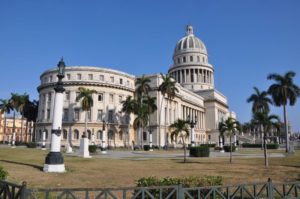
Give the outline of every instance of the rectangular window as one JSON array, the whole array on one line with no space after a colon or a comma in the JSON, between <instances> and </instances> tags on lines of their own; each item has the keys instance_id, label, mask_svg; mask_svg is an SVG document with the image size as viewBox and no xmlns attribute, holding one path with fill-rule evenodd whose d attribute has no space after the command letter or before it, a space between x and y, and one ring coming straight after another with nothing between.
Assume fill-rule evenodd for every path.
<instances>
[{"instance_id":1,"label":"rectangular window","mask_svg":"<svg viewBox=\"0 0 300 199\"><path fill-rule=\"evenodd\" d=\"M70 99L70 92L65 92L65 101L69 101Z\"/></svg>"},{"instance_id":2,"label":"rectangular window","mask_svg":"<svg viewBox=\"0 0 300 199\"><path fill-rule=\"evenodd\" d=\"M197 62L200 62L200 56L197 56Z\"/></svg>"},{"instance_id":3,"label":"rectangular window","mask_svg":"<svg viewBox=\"0 0 300 199\"><path fill-rule=\"evenodd\" d=\"M77 107L75 110L74 108L74 119L75 121L79 121L80 117L79 115L80 111Z\"/></svg>"},{"instance_id":4,"label":"rectangular window","mask_svg":"<svg viewBox=\"0 0 300 199\"><path fill-rule=\"evenodd\" d=\"M111 83L114 83L114 77L111 76L110 79Z\"/></svg>"},{"instance_id":5,"label":"rectangular window","mask_svg":"<svg viewBox=\"0 0 300 199\"><path fill-rule=\"evenodd\" d=\"M71 75L69 74L67 74L67 80L70 80L71 79Z\"/></svg>"},{"instance_id":6,"label":"rectangular window","mask_svg":"<svg viewBox=\"0 0 300 199\"><path fill-rule=\"evenodd\" d=\"M178 64L180 64L180 58L177 59Z\"/></svg>"},{"instance_id":7,"label":"rectangular window","mask_svg":"<svg viewBox=\"0 0 300 199\"><path fill-rule=\"evenodd\" d=\"M119 82L122 86L123 82L123 79L121 78L119 80Z\"/></svg>"},{"instance_id":8,"label":"rectangular window","mask_svg":"<svg viewBox=\"0 0 300 199\"><path fill-rule=\"evenodd\" d=\"M108 121L109 123L113 123L113 110L109 110L108 115Z\"/></svg>"},{"instance_id":9,"label":"rectangular window","mask_svg":"<svg viewBox=\"0 0 300 199\"><path fill-rule=\"evenodd\" d=\"M77 74L77 80L81 80L82 77L81 74Z\"/></svg>"},{"instance_id":10,"label":"rectangular window","mask_svg":"<svg viewBox=\"0 0 300 199\"><path fill-rule=\"evenodd\" d=\"M114 95L113 94L109 94L109 102L112 103L114 102Z\"/></svg>"},{"instance_id":11,"label":"rectangular window","mask_svg":"<svg viewBox=\"0 0 300 199\"><path fill-rule=\"evenodd\" d=\"M101 93L102 94L98 94L98 101L103 101L103 94Z\"/></svg>"},{"instance_id":12,"label":"rectangular window","mask_svg":"<svg viewBox=\"0 0 300 199\"><path fill-rule=\"evenodd\" d=\"M68 109L64 109L63 112L63 121L68 121Z\"/></svg>"},{"instance_id":13,"label":"rectangular window","mask_svg":"<svg viewBox=\"0 0 300 199\"><path fill-rule=\"evenodd\" d=\"M40 120L44 120L45 116L45 114L44 116L45 112L46 111L42 110L42 114L40 118L42 119Z\"/></svg>"},{"instance_id":14,"label":"rectangular window","mask_svg":"<svg viewBox=\"0 0 300 199\"><path fill-rule=\"evenodd\" d=\"M46 118L48 120L50 120L50 109L47 109L47 113Z\"/></svg>"},{"instance_id":15,"label":"rectangular window","mask_svg":"<svg viewBox=\"0 0 300 199\"><path fill-rule=\"evenodd\" d=\"M80 95L80 92L76 92L76 98ZM76 100L77 99L75 99L75 100Z\"/></svg>"},{"instance_id":16,"label":"rectangular window","mask_svg":"<svg viewBox=\"0 0 300 199\"><path fill-rule=\"evenodd\" d=\"M99 79L100 81L104 81L104 75L99 75Z\"/></svg>"},{"instance_id":17,"label":"rectangular window","mask_svg":"<svg viewBox=\"0 0 300 199\"><path fill-rule=\"evenodd\" d=\"M193 62L193 56L190 56L190 62Z\"/></svg>"},{"instance_id":18,"label":"rectangular window","mask_svg":"<svg viewBox=\"0 0 300 199\"><path fill-rule=\"evenodd\" d=\"M119 95L119 102L120 104L123 100L121 95Z\"/></svg>"},{"instance_id":19,"label":"rectangular window","mask_svg":"<svg viewBox=\"0 0 300 199\"><path fill-rule=\"evenodd\" d=\"M53 81L53 77L51 75L49 78L49 82L52 82Z\"/></svg>"},{"instance_id":20,"label":"rectangular window","mask_svg":"<svg viewBox=\"0 0 300 199\"><path fill-rule=\"evenodd\" d=\"M183 57L183 61L185 64L186 61L186 57Z\"/></svg>"},{"instance_id":21,"label":"rectangular window","mask_svg":"<svg viewBox=\"0 0 300 199\"><path fill-rule=\"evenodd\" d=\"M88 74L88 80L93 80L93 74Z\"/></svg>"},{"instance_id":22,"label":"rectangular window","mask_svg":"<svg viewBox=\"0 0 300 199\"><path fill-rule=\"evenodd\" d=\"M98 109L97 115L97 119L98 121L102 121L102 117L103 111L104 110Z\"/></svg>"}]
</instances>

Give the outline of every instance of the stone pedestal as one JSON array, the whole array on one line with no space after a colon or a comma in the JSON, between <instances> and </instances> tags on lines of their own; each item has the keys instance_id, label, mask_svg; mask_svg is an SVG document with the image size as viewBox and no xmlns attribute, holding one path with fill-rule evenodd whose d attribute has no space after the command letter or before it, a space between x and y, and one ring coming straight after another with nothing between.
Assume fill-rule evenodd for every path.
<instances>
[{"instance_id":1,"label":"stone pedestal","mask_svg":"<svg viewBox=\"0 0 300 199\"><path fill-rule=\"evenodd\" d=\"M71 146L69 145L71 144L67 144L66 147L66 153L70 153L68 154L73 153L73 150Z\"/></svg>"},{"instance_id":2,"label":"stone pedestal","mask_svg":"<svg viewBox=\"0 0 300 199\"><path fill-rule=\"evenodd\" d=\"M47 132L43 131L42 136L42 148L40 149L45 150L46 150L46 133Z\"/></svg>"},{"instance_id":3,"label":"stone pedestal","mask_svg":"<svg viewBox=\"0 0 300 199\"><path fill-rule=\"evenodd\" d=\"M81 138L80 143L79 156L80 156L84 158L91 158L91 155L90 157L88 148L89 146L89 142L88 138Z\"/></svg>"}]
</instances>

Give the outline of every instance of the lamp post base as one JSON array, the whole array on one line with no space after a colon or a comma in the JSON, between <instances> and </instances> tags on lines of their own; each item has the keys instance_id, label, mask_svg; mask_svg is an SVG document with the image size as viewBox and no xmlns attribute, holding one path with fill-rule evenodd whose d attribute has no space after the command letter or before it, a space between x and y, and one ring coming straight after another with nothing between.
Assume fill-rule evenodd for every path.
<instances>
[{"instance_id":1,"label":"lamp post base","mask_svg":"<svg viewBox=\"0 0 300 199\"><path fill-rule=\"evenodd\" d=\"M43 171L46 172L50 172L61 173L65 172L65 165L63 164L44 164L44 166Z\"/></svg>"}]
</instances>

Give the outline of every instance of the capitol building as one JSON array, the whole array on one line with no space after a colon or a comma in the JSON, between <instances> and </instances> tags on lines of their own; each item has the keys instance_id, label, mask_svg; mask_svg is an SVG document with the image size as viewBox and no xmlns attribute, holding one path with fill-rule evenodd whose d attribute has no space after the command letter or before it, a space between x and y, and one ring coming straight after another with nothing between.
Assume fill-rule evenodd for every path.
<instances>
[{"instance_id":1,"label":"capitol building","mask_svg":"<svg viewBox=\"0 0 300 199\"><path fill-rule=\"evenodd\" d=\"M173 63L167 72L177 81L176 86L178 90L174 99L167 104L165 97L157 90L162 81L160 73L144 75L151 80L150 85L152 89L149 94L152 97L156 97L156 102L158 110L151 114L149 128L145 128L142 137L144 144L149 144L149 131L151 131L153 138L153 145L160 146L173 145L180 144L180 140L172 143L168 126L178 119L195 118L196 122L194 131L196 144L209 143L218 143L219 137L218 126L219 122L230 116L235 118L235 114L229 110L227 99L222 93L215 89L214 82L214 69L213 65L209 63L207 49L203 42L194 34L192 25L187 25L185 36L178 41L175 47L173 57ZM65 69L65 77L63 80L65 90L64 94L62 130L62 145L69 144L77 147L85 130L85 112L81 110L81 106L80 102L76 102L76 98L79 94L78 87L83 87L97 91L93 95L94 105L88 113L88 129L86 134L91 144L101 145L103 137L106 137L108 146L115 147L131 146L134 143L140 143L137 134L137 129L132 128L135 115L132 114L128 120L125 113L121 112L122 107L122 103L128 95L134 97L136 76L121 71L95 66L67 66ZM42 136L44 130L49 143L53 115L54 98L55 94L54 87L57 81L57 69L53 68L42 73L40 77L41 83L38 87L39 97L39 107L36 131L36 140L41 142ZM103 122L105 122L107 136L103 136Z\"/></svg>"}]
</instances>

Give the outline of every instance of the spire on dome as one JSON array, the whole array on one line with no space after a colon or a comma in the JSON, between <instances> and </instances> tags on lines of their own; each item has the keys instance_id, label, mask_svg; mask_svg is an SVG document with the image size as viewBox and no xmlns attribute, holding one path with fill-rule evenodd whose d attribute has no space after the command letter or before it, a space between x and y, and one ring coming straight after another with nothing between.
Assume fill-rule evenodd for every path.
<instances>
[{"instance_id":1,"label":"spire on dome","mask_svg":"<svg viewBox=\"0 0 300 199\"><path fill-rule=\"evenodd\" d=\"M186 28L186 35L190 35L193 34L193 29L192 25L187 25Z\"/></svg>"}]
</instances>

